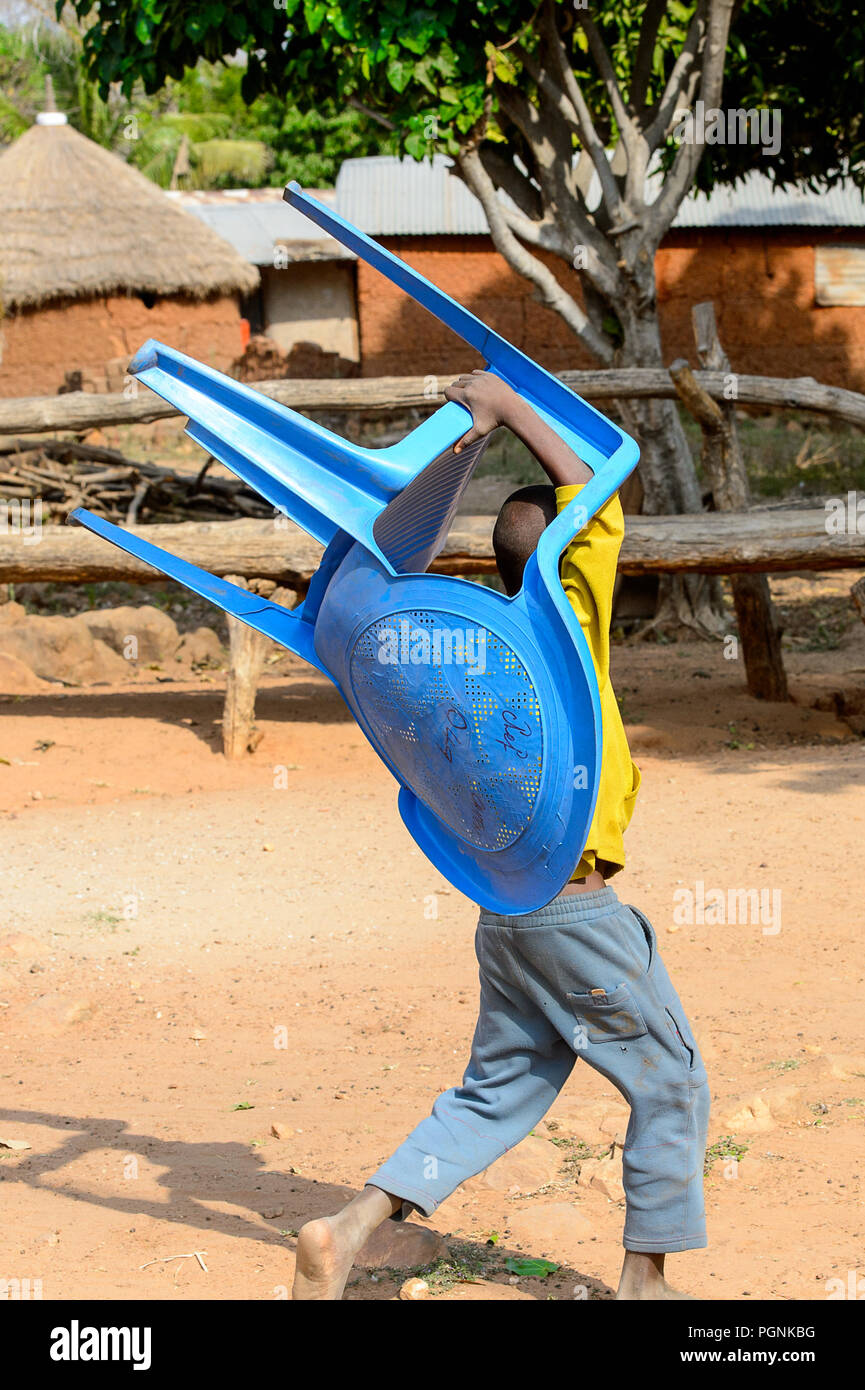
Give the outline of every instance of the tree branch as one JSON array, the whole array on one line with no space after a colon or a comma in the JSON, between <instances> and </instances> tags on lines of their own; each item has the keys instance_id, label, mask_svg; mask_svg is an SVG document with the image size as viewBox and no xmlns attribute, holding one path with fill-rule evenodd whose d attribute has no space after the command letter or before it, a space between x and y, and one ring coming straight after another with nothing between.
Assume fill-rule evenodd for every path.
<instances>
[{"instance_id":1,"label":"tree branch","mask_svg":"<svg viewBox=\"0 0 865 1390\"><path fill-rule=\"evenodd\" d=\"M543 303L558 313L594 356L607 365L613 361L613 346L607 337L597 331L583 310L559 283L551 271L522 245L508 224L491 179L484 169L476 148L470 146L458 156L458 163L467 185L483 205L494 244L511 267L532 282L538 290Z\"/></svg>"},{"instance_id":2,"label":"tree branch","mask_svg":"<svg viewBox=\"0 0 865 1390\"><path fill-rule=\"evenodd\" d=\"M699 71L697 56L707 34L707 13L711 8L713 0L701 0L692 18L686 38L655 110L655 114L644 133L651 154L664 138L682 98L683 85L692 78L695 70Z\"/></svg>"},{"instance_id":3,"label":"tree branch","mask_svg":"<svg viewBox=\"0 0 865 1390\"><path fill-rule=\"evenodd\" d=\"M623 99L608 51L593 21L584 10L577 11L579 23L586 35L591 53L607 91L619 132L629 158L636 150L637 131Z\"/></svg>"},{"instance_id":4,"label":"tree branch","mask_svg":"<svg viewBox=\"0 0 865 1390\"><path fill-rule=\"evenodd\" d=\"M530 243L555 251L570 263L577 245L584 245L591 254L584 269L601 294L611 297L621 290L621 280L617 266L618 254L598 228L589 211L577 179L571 140L576 128L574 113L567 99L534 56L518 50L516 55L526 62L526 68L538 88L539 109L514 88L503 88L500 94L500 106L518 128L533 159L535 176L542 189L542 205L547 211L547 227L537 236L527 236L511 221L512 229ZM550 235L549 214L557 228L564 223L568 240L565 244ZM552 137L552 158L546 148L548 137Z\"/></svg>"},{"instance_id":5,"label":"tree branch","mask_svg":"<svg viewBox=\"0 0 865 1390\"><path fill-rule=\"evenodd\" d=\"M573 106L563 91L552 79L544 67L536 60L535 56L520 46L515 51L515 55L526 70L540 91L544 93L550 104L567 124L572 133L579 137L580 133L579 121Z\"/></svg>"},{"instance_id":6,"label":"tree branch","mask_svg":"<svg viewBox=\"0 0 865 1390\"><path fill-rule=\"evenodd\" d=\"M667 0L648 0L643 17L631 81L630 102L633 109L638 112L644 110L646 98L651 80L654 60L654 52L661 20L666 12Z\"/></svg>"},{"instance_id":7,"label":"tree branch","mask_svg":"<svg viewBox=\"0 0 865 1390\"><path fill-rule=\"evenodd\" d=\"M704 151L702 143L695 142L682 142L670 171L666 177L660 195L650 210L647 225L651 245L657 246L671 224L682 201L690 189ZM706 108L718 106L722 94L726 51L734 0L709 0L708 28L703 53L700 97Z\"/></svg>"},{"instance_id":8,"label":"tree branch","mask_svg":"<svg viewBox=\"0 0 865 1390\"><path fill-rule=\"evenodd\" d=\"M543 203L538 189L527 175L521 173L512 160L502 154L501 149L497 144L487 143L479 147L479 154L484 167L494 183L506 193L529 221L541 221L543 216Z\"/></svg>"},{"instance_id":9,"label":"tree branch","mask_svg":"<svg viewBox=\"0 0 865 1390\"><path fill-rule=\"evenodd\" d=\"M615 221L623 221L630 215L620 193L603 145L594 126L588 107L573 70L566 50L556 27L555 16L549 3L544 6L540 23L542 32L549 42L558 63L565 91L576 115L580 139L591 157L600 181L602 193L610 218Z\"/></svg>"},{"instance_id":10,"label":"tree branch","mask_svg":"<svg viewBox=\"0 0 865 1390\"><path fill-rule=\"evenodd\" d=\"M519 130L532 153L535 165L534 174L541 187L544 205L566 218L573 195L572 184L569 178L572 149L570 129L554 112L547 110L542 112L517 88L503 86L495 88L500 107Z\"/></svg>"},{"instance_id":11,"label":"tree branch","mask_svg":"<svg viewBox=\"0 0 865 1390\"><path fill-rule=\"evenodd\" d=\"M381 113L366 105L357 96L352 95L348 97L348 104L371 119L375 121L391 132L396 129L395 123Z\"/></svg>"},{"instance_id":12,"label":"tree branch","mask_svg":"<svg viewBox=\"0 0 865 1390\"><path fill-rule=\"evenodd\" d=\"M546 68L533 55L519 47L514 52L538 89L539 106L543 104L540 118L559 119L563 133L567 131L567 139L562 141L561 146L565 185L568 197L576 202L586 225L593 225L585 199L585 193L591 181L591 174L583 178L584 162L594 168L593 162L583 145L575 167L573 157L572 138L580 139L580 128L576 113L567 96L549 74ZM601 242L603 238L598 234L598 252L602 254ZM558 68L556 54L551 54Z\"/></svg>"}]
</instances>

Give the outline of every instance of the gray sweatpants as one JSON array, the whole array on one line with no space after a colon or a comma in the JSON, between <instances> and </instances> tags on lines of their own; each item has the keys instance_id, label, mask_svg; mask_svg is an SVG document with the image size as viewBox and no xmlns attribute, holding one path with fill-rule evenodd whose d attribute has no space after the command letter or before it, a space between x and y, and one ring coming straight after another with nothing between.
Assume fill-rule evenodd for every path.
<instances>
[{"instance_id":1,"label":"gray sweatpants","mask_svg":"<svg viewBox=\"0 0 865 1390\"><path fill-rule=\"evenodd\" d=\"M613 889L606 887L598 892L560 896L537 913L509 918L481 911L476 938L480 975L480 1006L470 1060L461 1085L439 1096L431 1113L368 1181L428 1215L465 1180L482 1171L529 1133L551 1106L579 1056L616 1086L632 1109L622 1158L626 1199L625 1248L645 1252L674 1252L706 1245L702 1176L709 1106L706 1073L686 1017L658 952L655 931L641 912L620 903Z\"/></svg>"}]
</instances>

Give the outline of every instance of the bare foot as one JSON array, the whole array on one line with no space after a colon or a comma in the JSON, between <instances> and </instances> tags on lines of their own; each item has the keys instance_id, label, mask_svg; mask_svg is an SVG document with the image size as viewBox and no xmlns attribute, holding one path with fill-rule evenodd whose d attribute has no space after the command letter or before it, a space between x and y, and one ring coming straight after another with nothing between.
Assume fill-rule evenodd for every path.
<instances>
[{"instance_id":1,"label":"bare foot","mask_svg":"<svg viewBox=\"0 0 865 1390\"><path fill-rule=\"evenodd\" d=\"M347 1279L358 1252L379 1224L399 1210L402 1201L368 1184L343 1210L333 1216L315 1219L305 1224L299 1231L296 1252L296 1272L292 1295L293 1300L341 1301Z\"/></svg>"},{"instance_id":2,"label":"bare foot","mask_svg":"<svg viewBox=\"0 0 865 1390\"><path fill-rule=\"evenodd\" d=\"M293 1300L340 1301L356 1252L354 1246L340 1240L337 1218L321 1218L306 1223L299 1232L296 1253L296 1272L292 1295Z\"/></svg>"},{"instance_id":3,"label":"bare foot","mask_svg":"<svg viewBox=\"0 0 865 1390\"><path fill-rule=\"evenodd\" d=\"M675 1289L662 1279L655 1283L639 1288L633 1288L620 1285L615 1296L615 1301L673 1300L681 1300L696 1301L693 1296Z\"/></svg>"},{"instance_id":4,"label":"bare foot","mask_svg":"<svg viewBox=\"0 0 865 1390\"><path fill-rule=\"evenodd\" d=\"M619 1286L615 1297L616 1301L686 1300L694 1301L692 1296L675 1289L664 1278L664 1254L652 1254L630 1251L626 1251Z\"/></svg>"}]
</instances>

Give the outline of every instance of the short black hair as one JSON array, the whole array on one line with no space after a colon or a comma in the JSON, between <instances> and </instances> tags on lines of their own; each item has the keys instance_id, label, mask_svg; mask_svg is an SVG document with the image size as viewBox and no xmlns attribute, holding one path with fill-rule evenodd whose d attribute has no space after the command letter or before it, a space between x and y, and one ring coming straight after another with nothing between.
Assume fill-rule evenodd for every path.
<instances>
[{"instance_id":1,"label":"short black hair","mask_svg":"<svg viewBox=\"0 0 865 1390\"><path fill-rule=\"evenodd\" d=\"M542 532L557 514L555 488L549 485L532 485L521 488L509 496L500 509L493 533L493 545L498 571L509 596L516 594L522 585L525 564L536 548Z\"/></svg>"}]
</instances>

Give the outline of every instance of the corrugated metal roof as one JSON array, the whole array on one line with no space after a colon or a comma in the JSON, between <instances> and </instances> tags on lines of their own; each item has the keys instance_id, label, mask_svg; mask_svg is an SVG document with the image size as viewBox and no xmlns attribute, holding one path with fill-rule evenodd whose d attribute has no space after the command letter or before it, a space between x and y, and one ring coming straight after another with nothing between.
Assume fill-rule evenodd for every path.
<instances>
[{"instance_id":1,"label":"corrugated metal roof","mask_svg":"<svg viewBox=\"0 0 865 1390\"><path fill-rule=\"evenodd\" d=\"M314 260L355 260L354 254L342 246L303 215L282 201L282 188L249 190L191 191L172 192L167 195L179 202L184 209L198 217L227 241L247 260L258 266L274 266L277 247L285 248L287 261ZM335 199L334 190L311 190L320 201L332 203Z\"/></svg>"},{"instance_id":2,"label":"corrugated metal roof","mask_svg":"<svg viewBox=\"0 0 865 1390\"><path fill-rule=\"evenodd\" d=\"M437 154L431 162L385 156L372 156L343 161L336 181L336 208L340 215L370 235L450 234L455 235L488 234L488 226L481 205L460 180L449 173L453 161Z\"/></svg>"},{"instance_id":3,"label":"corrugated metal roof","mask_svg":"<svg viewBox=\"0 0 865 1390\"><path fill-rule=\"evenodd\" d=\"M464 184L450 173L451 160L438 154L430 163L381 155L344 161L334 190L310 190L319 200L335 206L340 215L372 236L427 235L488 235L488 227L481 206ZM259 266L274 266L275 247L285 247L287 261L354 259L354 255L282 200L282 189L265 188L248 190L184 191L167 194L233 245L243 258ZM819 194L803 189L777 190L761 171L752 171L735 187L716 188L712 193L691 195L681 207L674 223L675 229L713 229L759 227L865 227L865 198L850 182ZM587 193L590 207L600 199L595 178ZM649 180L650 196L659 181Z\"/></svg>"},{"instance_id":4,"label":"corrugated metal roof","mask_svg":"<svg viewBox=\"0 0 865 1390\"><path fill-rule=\"evenodd\" d=\"M677 228L776 227L865 227L865 198L851 181L818 193L800 187L783 189L775 188L768 176L754 169L735 187L717 187L709 194L691 195L682 205L673 224Z\"/></svg>"},{"instance_id":5,"label":"corrugated metal roof","mask_svg":"<svg viewBox=\"0 0 865 1390\"><path fill-rule=\"evenodd\" d=\"M341 215L371 235L483 235L489 232L482 207L461 181L448 172L452 162L442 155L421 163L391 156L377 156L344 161L336 183L336 207ZM680 208L673 227L716 229L731 227L865 227L865 199L850 182L819 194L802 189L776 190L767 175L753 170L735 187L716 188L710 195L691 195ZM589 206L598 202L597 188L589 186Z\"/></svg>"}]
</instances>

